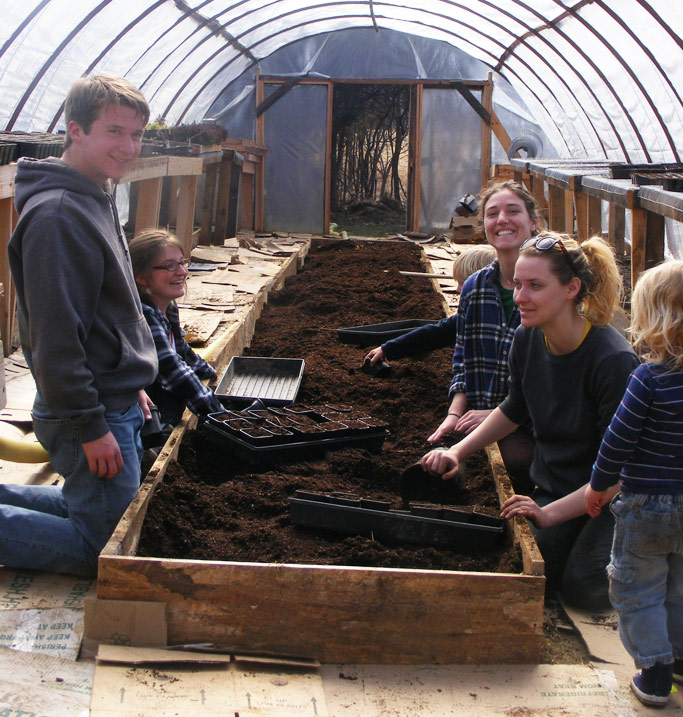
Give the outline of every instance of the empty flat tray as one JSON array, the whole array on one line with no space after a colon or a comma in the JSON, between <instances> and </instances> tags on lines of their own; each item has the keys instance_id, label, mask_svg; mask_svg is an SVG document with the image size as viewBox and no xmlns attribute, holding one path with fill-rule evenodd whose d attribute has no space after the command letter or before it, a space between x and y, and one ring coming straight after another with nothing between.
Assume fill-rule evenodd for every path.
<instances>
[{"instance_id":1,"label":"empty flat tray","mask_svg":"<svg viewBox=\"0 0 683 717\"><path fill-rule=\"evenodd\" d=\"M402 335L422 326L437 322L433 320L410 319L406 320L337 329L337 335L340 340L345 343L350 343L362 346L379 344Z\"/></svg>"},{"instance_id":2,"label":"empty flat tray","mask_svg":"<svg viewBox=\"0 0 683 717\"><path fill-rule=\"evenodd\" d=\"M258 399L271 404L285 404L293 402L296 398L304 370L304 360L287 358L243 357L233 357L230 362L217 387L215 392L218 397L234 400L251 400Z\"/></svg>"}]
</instances>

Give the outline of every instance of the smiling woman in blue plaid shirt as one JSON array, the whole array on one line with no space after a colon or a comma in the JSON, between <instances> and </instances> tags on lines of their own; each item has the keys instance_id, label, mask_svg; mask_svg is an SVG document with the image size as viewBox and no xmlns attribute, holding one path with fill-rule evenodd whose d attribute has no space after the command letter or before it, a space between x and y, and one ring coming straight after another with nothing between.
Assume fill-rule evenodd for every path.
<instances>
[{"instance_id":1,"label":"smiling woman in blue plaid shirt","mask_svg":"<svg viewBox=\"0 0 683 717\"><path fill-rule=\"evenodd\" d=\"M158 407L162 424L173 425L178 423L186 406L196 414L203 415L224 409L211 390L201 380L216 378L215 370L203 359L196 354L184 339L184 333L180 325L178 311L175 301L184 296L188 262L184 257L182 245L176 237L163 230L154 229L141 232L129 244L134 274L141 298L144 316L150 327L155 344L159 363L159 372L154 383L145 390Z\"/></svg>"},{"instance_id":2,"label":"smiling woman in blue plaid shirt","mask_svg":"<svg viewBox=\"0 0 683 717\"><path fill-rule=\"evenodd\" d=\"M514 334L520 323L520 314L513 300L513 275L521 244L537 232L538 217L535 200L522 184L510 181L490 185L480 196L479 210L488 243L495 249L496 259L492 264L469 277L463 285L457 315L455 348L453 358L453 377L449 391L450 403L448 414L428 440L435 445L451 432L470 434L508 394L508 355ZM534 442L528 427L523 426L499 442L499 449L517 493L528 493L532 487L529 476L529 467L532 459Z\"/></svg>"}]
</instances>

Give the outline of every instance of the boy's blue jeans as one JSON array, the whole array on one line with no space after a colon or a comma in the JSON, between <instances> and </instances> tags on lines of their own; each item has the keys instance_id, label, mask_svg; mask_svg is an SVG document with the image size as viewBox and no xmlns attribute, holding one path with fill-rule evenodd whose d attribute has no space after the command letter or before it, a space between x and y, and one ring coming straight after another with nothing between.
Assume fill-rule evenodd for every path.
<instances>
[{"instance_id":1,"label":"boy's blue jeans","mask_svg":"<svg viewBox=\"0 0 683 717\"><path fill-rule=\"evenodd\" d=\"M613 500L610 506L616 522L611 561L608 567L610 582L610 599L618 614L620 635L625 648L633 658L637 668L648 668L657 663L669 664L683 656L683 494L667 495L652 495L621 492Z\"/></svg>"},{"instance_id":2,"label":"boy's blue jeans","mask_svg":"<svg viewBox=\"0 0 683 717\"><path fill-rule=\"evenodd\" d=\"M123 469L112 479L99 478L91 473L77 431L69 421L52 416L38 397L33 406L34 431L39 441L48 451L53 468L65 478L64 486L0 485L0 564L10 567L37 569L89 577L96 575L98 556L139 488L142 449L139 433L145 419L138 403L123 410L104 414L110 428L119 445L123 460Z\"/></svg>"}]
</instances>

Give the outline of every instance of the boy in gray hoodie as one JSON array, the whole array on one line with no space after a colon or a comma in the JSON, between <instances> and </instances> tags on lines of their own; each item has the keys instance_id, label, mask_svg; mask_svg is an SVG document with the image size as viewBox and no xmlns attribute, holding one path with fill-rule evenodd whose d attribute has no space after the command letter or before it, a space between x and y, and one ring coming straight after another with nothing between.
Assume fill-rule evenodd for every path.
<instances>
[{"instance_id":1,"label":"boy in gray hoodie","mask_svg":"<svg viewBox=\"0 0 683 717\"><path fill-rule=\"evenodd\" d=\"M150 415L143 387L152 383L158 370L154 344L140 306L125 239L111 192L110 179L121 180L139 154L143 130L149 118L149 108L142 94L126 80L108 75L76 80L67 97L65 108L67 132L63 157L43 160L21 159L17 168L15 201L20 217L8 247L11 272L16 286L21 344L38 389L33 409L34 432L49 454L53 468L65 477L64 486L0 485L0 564L90 576L96 574L98 555L140 486L140 428Z\"/></svg>"}]
</instances>

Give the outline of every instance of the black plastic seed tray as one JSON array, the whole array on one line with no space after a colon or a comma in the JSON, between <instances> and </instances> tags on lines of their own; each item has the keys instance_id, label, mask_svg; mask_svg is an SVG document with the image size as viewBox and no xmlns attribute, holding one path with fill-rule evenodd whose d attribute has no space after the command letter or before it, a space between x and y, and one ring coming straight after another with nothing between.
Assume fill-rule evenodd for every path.
<instances>
[{"instance_id":1,"label":"black plastic seed tray","mask_svg":"<svg viewBox=\"0 0 683 717\"><path fill-rule=\"evenodd\" d=\"M304 359L251 357L233 357L215 389L215 393L220 399L241 400L252 400L259 399L267 404L291 404L296 398L302 378L305 364Z\"/></svg>"},{"instance_id":2,"label":"black plastic seed tray","mask_svg":"<svg viewBox=\"0 0 683 717\"><path fill-rule=\"evenodd\" d=\"M344 343L349 343L361 346L378 345L384 342L402 335L427 324L436 323L432 320L410 319L406 320L336 329L337 333L338 339Z\"/></svg>"},{"instance_id":3,"label":"black plastic seed tray","mask_svg":"<svg viewBox=\"0 0 683 717\"><path fill-rule=\"evenodd\" d=\"M325 415L302 406L295 405L285 409L228 411L207 415L203 424L209 439L215 444L251 465L265 465L275 462L304 459L318 455L330 449L353 446L376 450L381 448L387 433L386 424L368 416L364 420L359 418L349 418L344 422L335 419L338 413Z\"/></svg>"},{"instance_id":4,"label":"black plastic seed tray","mask_svg":"<svg viewBox=\"0 0 683 717\"><path fill-rule=\"evenodd\" d=\"M290 499L290 518L293 524L305 527L332 531L352 535L361 535L391 543L407 543L447 547L462 546L480 549L489 549L494 547L504 531L504 523L502 519L478 513L466 509L432 505L411 504L408 511L390 509L389 504L382 501L369 501L354 495L299 490Z\"/></svg>"}]
</instances>

